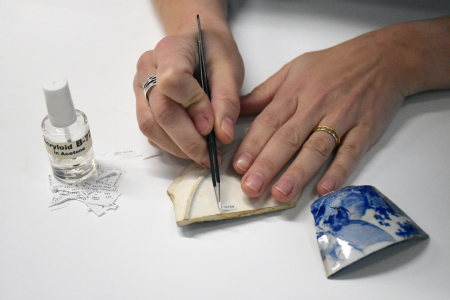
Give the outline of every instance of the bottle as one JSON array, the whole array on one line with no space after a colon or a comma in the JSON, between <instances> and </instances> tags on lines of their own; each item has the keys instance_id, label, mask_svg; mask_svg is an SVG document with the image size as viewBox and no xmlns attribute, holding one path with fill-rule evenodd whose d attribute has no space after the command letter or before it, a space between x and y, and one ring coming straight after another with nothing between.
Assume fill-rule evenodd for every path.
<instances>
[{"instance_id":1,"label":"bottle","mask_svg":"<svg viewBox=\"0 0 450 300\"><path fill-rule=\"evenodd\" d=\"M76 183L85 180L94 174L97 169L94 157L94 153L89 125L86 115L81 111L75 109L73 103L67 80L63 77L59 77L44 83L43 87L47 108L48 114L43 120L41 126L45 144L50 162L55 178L66 183Z\"/></svg>"}]
</instances>

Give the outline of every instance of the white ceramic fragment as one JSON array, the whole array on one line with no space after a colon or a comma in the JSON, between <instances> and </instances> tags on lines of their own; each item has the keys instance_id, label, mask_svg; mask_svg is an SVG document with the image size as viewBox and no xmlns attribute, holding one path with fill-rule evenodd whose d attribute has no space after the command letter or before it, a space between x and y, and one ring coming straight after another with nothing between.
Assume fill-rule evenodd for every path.
<instances>
[{"instance_id":1,"label":"white ceramic fragment","mask_svg":"<svg viewBox=\"0 0 450 300\"><path fill-rule=\"evenodd\" d=\"M210 221L228 219L260 214L295 207L301 193L295 196L293 200L287 203L279 203L270 194L271 187L285 170L284 168L277 177L271 183L263 195L257 198L250 198L243 193L241 187L240 183L242 176L233 170L232 161L233 157L238 145L238 141L221 148L223 155L223 162L220 168L221 192L221 199L222 205L232 205L236 206L236 210L229 211L219 210L212 183L211 174L210 170L203 167L195 163L193 163L186 167L170 186L167 192L173 202L177 225L182 226L198 222Z\"/></svg>"}]
</instances>

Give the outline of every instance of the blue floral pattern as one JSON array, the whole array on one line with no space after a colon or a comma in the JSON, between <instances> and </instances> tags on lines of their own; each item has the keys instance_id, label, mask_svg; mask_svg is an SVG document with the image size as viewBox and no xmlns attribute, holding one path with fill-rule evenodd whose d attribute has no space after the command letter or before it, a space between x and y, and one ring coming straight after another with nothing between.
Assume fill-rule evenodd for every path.
<instances>
[{"instance_id":1,"label":"blue floral pattern","mask_svg":"<svg viewBox=\"0 0 450 300\"><path fill-rule=\"evenodd\" d=\"M419 227L397 206L375 188L371 186L357 186L343 188L325 195L314 202L310 207L315 220L317 238L323 262L328 276L332 275L354 262L374 252L396 243L409 239L428 238L427 234Z\"/></svg>"}]
</instances>

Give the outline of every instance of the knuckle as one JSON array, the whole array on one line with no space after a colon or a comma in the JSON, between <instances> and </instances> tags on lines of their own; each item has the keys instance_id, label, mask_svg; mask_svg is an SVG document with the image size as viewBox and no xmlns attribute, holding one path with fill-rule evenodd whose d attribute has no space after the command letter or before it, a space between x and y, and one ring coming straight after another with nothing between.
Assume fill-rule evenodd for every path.
<instances>
[{"instance_id":1,"label":"knuckle","mask_svg":"<svg viewBox=\"0 0 450 300\"><path fill-rule=\"evenodd\" d=\"M202 101L206 99L204 98L206 95L202 89L195 89L189 97L186 97L186 100L180 103L185 108L202 102Z\"/></svg>"},{"instance_id":2,"label":"knuckle","mask_svg":"<svg viewBox=\"0 0 450 300\"><path fill-rule=\"evenodd\" d=\"M296 150L299 148L300 140L299 135L295 129L291 127L286 126L282 126L279 131L279 135L284 143L287 144Z\"/></svg>"},{"instance_id":3,"label":"knuckle","mask_svg":"<svg viewBox=\"0 0 450 300\"><path fill-rule=\"evenodd\" d=\"M300 165L296 164L292 164L289 168L288 170L289 174L293 174L292 178L296 178L301 182L305 181L305 177L306 179L308 175L305 169ZM285 174L287 174L286 172Z\"/></svg>"},{"instance_id":4,"label":"knuckle","mask_svg":"<svg viewBox=\"0 0 450 300\"><path fill-rule=\"evenodd\" d=\"M343 144L339 149L339 153L343 154L344 155L354 163L359 161L362 155L362 149L359 147L353 144Z\"/></svg>"},{"instance_id":5,"label":"knuckle","mask_svg":"<svg viewBox=\"0 0 450 300\"><path fill-rule=\"evenodd\" d=\"M142 120L139 120L138 125L140 130L145 136L150 137L152 134L154 130L155 122L153 118L149 116Z\"/></svg>"},{"instance_id":6,"label":"knuckle","mask_svg":"<svg viewBox=\"0 0 450 300\"><path fill-rule=\"evenodd\" d=\"M158 101L154 101L151 106L152 110L152 111L157 122L163 126L166 125L172 124L175 120L176 116L168 101L162 100Z\"/></svg>"},{"instance_id":7,"label":"knuckle","mask_svg":"<svg viewBox=\"0 0 450 300\"><path fill-rule=\"evenodd\" d=\"M148 141L150 145L156 148L161 149L158 145L149 138L148 137Z\"/></svg>"},{"instance_id":8,"label":"knuckle","mask_svg":"<svg viewBox=\"0 0 450 300\"><path fill-rule=\"evenodd\" d=\"M342 164L341 162L337 162L333 164L332 167L334 171L338 176L338 178L341 178L342 183L344 180L350 176L350 169Z\"/></svg>"},{"instance_id":9,"label":"knuckle","mask_svg":"<svg viewBox=\"0 0 450 300\"><path fill-rule=\"evenodd\" d=\"M257 163L261 169L262 168L265 171L269 173L269 174L273 174L275 170L275 166L273 162L269 159L264 157L258 157L257 162Z\"/></svg>"},{"instance_id":10,"label":"knuckle","mask_svg":"<svg viewBox=\"0 0 450 300\"><path fill-rule=\"evenodd\" d=\"M365 91L361 88L363 87L356 87L358 88L354 88L350 93L348 98L351 100L349 102L350 106L354 102L360 101L360 100L365 98Z\"/></svg>"},{"instance_id":11,"label":"knuckle","mask_svg":"<svg viewBox=\"0 0 450 300\"><path fill-rule=\"evenodd\" d=\"M257 135L247 135L245 139L245 147L246 149L250 149L253 151L260 151L266 143L261 136Z\"/></svg>"},{"instance_id":12,"label":"knuckle","mask_svg":"<svg viewBox=\"0 0 450 300\"><path fill-rule=\"evenodd\" d=\"M199 139L193 138L187 140L186 144L181 147L186 154L190 157L193 158L198 157L200 158L199 154L203 152L199 150L202 148L202 141Z\"/></svg>"},{"instance_id":13,"label":"knuckle","mask_svg":"<svg viewBox=\"0 0 450 300\"><path fill-rule=\"evenodd\" d=\"M153 50L150 50L145 52L139 57L136 68L138 72L144 71L145 70L151 65L153 53Z\"/></svg>"},{"instance_id":14,"label":"knuckle","mask_svg":"<svg viewBox=\"0 0 450 300\"><path fill-rule=\"evenodd\" d=\"M334 146L335 145L330 145L330 143L324 138L320 136L312 136L305 144L303 147L324 158L327 158L328 156L331 152Z\"/></svg>"},{"instance_id":15,"label":"knuckle","mask_svg":"<svg viewBox=\"0 0 450 300\"><path fill-rule=\"evenodd\" d=\"M257 86L257 87L253 89L252 94L264 96L270 94L269 89L267 85L268 84L263 83Z\"/></svg>"},{"instance_id":16,"label":"knuckle","mask_svg":"<svg viewBox=\"0 0 450 300\"><path fill-rule=\"evenodd\" d=\"M280 126L281 123L277 116L273 112L267 111L265 112L264 112L256 118L255 122L256 121L263 126L268 128L277 130Z\"/></svg>"},{"instance_id":17,"label":"knuckle","mask_svg":"<svg viewBox=\"0 0 450 300\"><path fill-rule=\"evenodd\" d=\"M216 96L219 100L229 111L233 111L231 112L236 115L239 113L240 109L239 99L236 95L236 97L234 97L231 95L220 95Z\"/></svg>"},{"instance_id":18,"label":"knuckle","mask_svg":"<svg viewBox=\"0 0 450 300\"><path fill-rule=\"evenodd\" d=\"M173 46L174 42L176 42L176 38L173 36L168 36L166 37L165 37L158 42L155 47L155 51L162 52L162 53L172 46Z\"/></svg>"},{"instance_id":19,"label":"knuckle","mask_svg":"<svg viewBox=\"0 0 450 300\"><path fill-rule=\"evenodd\" d=\"M374 116L369 116L367 122L358 124L358 127L361 132L362 136L367 136L367 145L365 145L365 148L361 148L361 155L371 147L375 144L382 135L385 129L385 128L372 125L373 124L378 124L376 123L380 121L373 115Z\"/></svg>"},{"instance_id":20,"label":"knuckle","mask_svg":"<svg viewBox=\"0 0 450 300\"><path fill-rule=\"evenodd\" d=\"M347 116L350 118L354 117L356 114L360 114L359 109L360 111L360 107L358 104L364 97L362 91L358 90L353 90L355 91L351 91L349 95L344 99L340 101L339 102L339 114L342 116Z\"/></svg>"},{"instance_id":21,"label":"knuckle","mask_svg":"<svg viewBox=\"0 0 450 300\"><path fill-rule=\"evenodd\" d=\"M168 91L175 89L179 86L181 77L183 72L174 65L171 65L171 66L158 73L158 87L165 95L167 90Z\"/></svg>"}]
</instances>

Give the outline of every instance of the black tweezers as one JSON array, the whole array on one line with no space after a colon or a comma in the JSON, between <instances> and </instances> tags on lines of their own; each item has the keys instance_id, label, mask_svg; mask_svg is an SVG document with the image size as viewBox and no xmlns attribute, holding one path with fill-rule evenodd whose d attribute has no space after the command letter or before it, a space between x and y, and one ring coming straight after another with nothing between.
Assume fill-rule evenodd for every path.
<instances>
[{"instance_id":1,"label":"black tweezers","mask_svg":"<svg viewBox=\"0 0 450 300\"><path fill-rule=\"evenodd\" d=\"M220 201L220 179L218 161L217 155L216 140L214 129L206 136L210 161L212 180L217 201L219 209L223 208ZM206 66L203 49L201 30L199 15L197 15L198 35L198 52L200 69L201 81L201 85L203 89L207 95L210 101L211 101L210 89L207 77Z\"/></svg>"}]
</instances>

